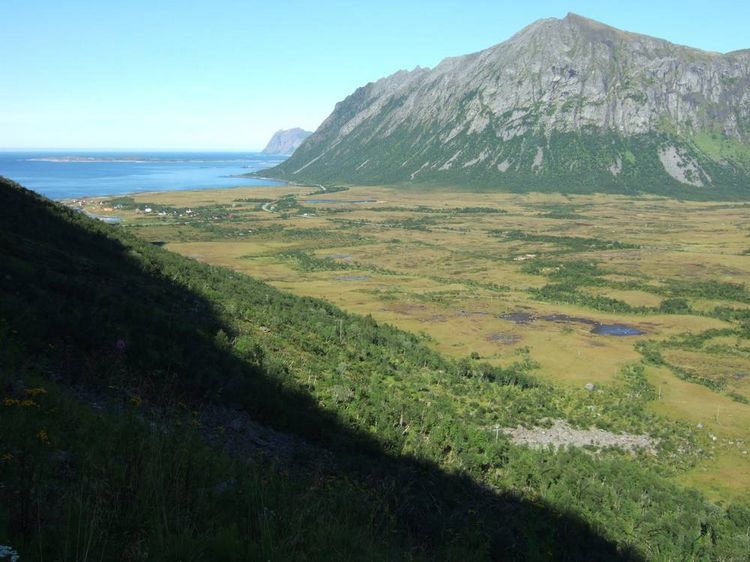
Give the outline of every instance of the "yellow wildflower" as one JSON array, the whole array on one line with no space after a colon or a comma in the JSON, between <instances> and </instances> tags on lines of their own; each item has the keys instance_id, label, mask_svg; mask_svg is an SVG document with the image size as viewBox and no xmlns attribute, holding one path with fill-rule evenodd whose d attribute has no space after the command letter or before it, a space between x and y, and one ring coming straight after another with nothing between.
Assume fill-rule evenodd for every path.
<instances>
[{"instance_id":1,"label":"yellow wildflower","mask_svg":"<svg viewBox=\"0 0 750 562\"><path fill-rule=\"evenodd\" d=\"M33 406L38 407L37 401L27 399L21 400L11 398L5 398L2 403L6 406L12 406L31 407Z\"/></svg>"}]
</instances>

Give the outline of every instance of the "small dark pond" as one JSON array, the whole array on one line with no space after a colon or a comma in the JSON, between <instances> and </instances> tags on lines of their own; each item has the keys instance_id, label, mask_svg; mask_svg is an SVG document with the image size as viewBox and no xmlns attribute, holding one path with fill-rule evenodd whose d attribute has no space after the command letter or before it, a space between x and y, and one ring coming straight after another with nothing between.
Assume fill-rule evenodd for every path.
<instances>
[{"instance_id":1,"label":"small dark pond","mask_svg":"<svg viewBox=\"0 0 750 562\"><path fill-rule=\"evenodd\" d=\"M571 316L564 314L555 314L540 316L534 316L533 314L524 312L516 312L505 314L500 316L501 319L513 322L518 325L528 325L538 320L566 324L580 324L592 326L591 333L599 335L613 336L618 337L643 335L645 332L637 328L623 324L603 324L591 319L580 317Z\"/></svg>"},{"instance_id":2,"label":"small dark pond","mask_svg":"<svg viewBox=\"0 0 750 562\"><path fill-rule=\"evenodd\" d=\"M515 312L501 315L501 319L513 322L517 324L528 324L534 321L536 319L532 314L523 312Z\"/></svg>"},{"instance_id":3,"label":"small dark pond","mask_svg":"<svg viewBox=\"0 0 750 562\"><path fill-rule=\"evenodd\" d=\"M595 326L599 324L599 323L593 320L585 318L579 317L570 316L565 314L552 314L550 315L540 316L539 319L552 322L569 324L567 323L577 323Z\"/></svg>"},{"instance_id":4,"label":"small dark pond","mask_svg":"<svg viewBox=\"0 0 750 562\"><path fill-rule=\"evenodd\" d=\"M626 336L636 336L645 334L645 332L633 327L620 324L597 324L591 331L592 333L600 335L605 335L621 337Z\"/></svg>"},{"instance_id":5,"label":"small dark pond","mask_svg":"<svg viewBox=\"0 0 750 562\"><path fill-rule=\"evenodd\" d=\"M116 216L101 215L93 213L87 211L83 211L86 215L90 217L101 221L105 223L112 224L117 224L121 223L122 219L120 217Z\"/></svg>"}]
</instances>

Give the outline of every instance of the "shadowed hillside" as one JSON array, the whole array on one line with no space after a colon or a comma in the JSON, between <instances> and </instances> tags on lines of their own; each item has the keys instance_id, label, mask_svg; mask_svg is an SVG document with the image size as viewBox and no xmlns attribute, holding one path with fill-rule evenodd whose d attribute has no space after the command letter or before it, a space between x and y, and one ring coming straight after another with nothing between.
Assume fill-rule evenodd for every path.
<instances>
[{"instance_id":1,"label":"shadowed hillside","mask_svg":"<svg viewBox=\"0 0 750 562\"><path fill-rule=\"evenodd\" d=\"M446 400L427 408L415 401L410 386L478 384L508 386L521 402L538 387L522 363L507 369L451 361L430 350L415 336L342 311L319 300L290 296L242 275L185 259L37 196L6 179L0 183L0 374L3 397L0 437L0 544L12 545L26 559L211 560L284 559L532 559L589 560L657 558L690 559L743 559L748 552L749 511L742 507L721 508L632 463L574 452L532 452L460 424L461 414ZM282 432L291 442L292 453L282 455L272 440L251 453L239 446L234 421L249 419ZM213 424L207 412L220 411L230 424ZM503 473L503 486L491 486L493 473Z\"/></svg>"}]
</instances>

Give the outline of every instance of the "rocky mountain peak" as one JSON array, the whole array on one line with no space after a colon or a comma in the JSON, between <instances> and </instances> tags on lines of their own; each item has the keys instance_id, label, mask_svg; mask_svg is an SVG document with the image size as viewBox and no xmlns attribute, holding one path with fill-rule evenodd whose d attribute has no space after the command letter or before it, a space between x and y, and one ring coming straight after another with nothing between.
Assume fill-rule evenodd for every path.
<instances>
[{"instance_id":1,"label":"rocky mountain peak","mask_svg":"<svg viewBox=\"0 0 750 562\"><path fill-rule=\"evenodd\" d=\"M658 191L726 185L740 188L750 168L750 52L742 51L723 55L677 45L661 39L624 31L570 12L566 17L537 20L502 43L476 53L445 59L433 69L404 70L362 87L337 105L333 113L294 157L277 169L280 174L299 179L362 181L425 181L540 186L613 190L649 189Z\"/></svg>"}]
</instances>

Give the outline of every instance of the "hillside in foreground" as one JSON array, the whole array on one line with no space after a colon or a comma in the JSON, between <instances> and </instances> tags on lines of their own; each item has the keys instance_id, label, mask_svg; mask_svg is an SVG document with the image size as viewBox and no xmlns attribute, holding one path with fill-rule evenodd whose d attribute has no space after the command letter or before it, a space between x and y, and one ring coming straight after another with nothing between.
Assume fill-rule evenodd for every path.
<instances>
[{"instance_id":1,"label":"hillside in foreground","mask_svg":"<svg viewBox=\"0 0 750 562\"><path fill-rule=\"evenodd\" d=\"M396 559L747 559L750 511L742 505L720 506L670 483L676 449L698 456L701 442L689 429L646 412L643 403L654 391L633 365L616 385L597 393L566 391L534 380L532 359L522 356L511 368L493 368L476 359L450 360L429 349L419 337L340 310L320 300L290 296L243 275L189 260L137 239L116 227L96 222L3 180L0 189L0 353L3 400L0 433L0 543L13 546L26 559L86 558L140 560L208 559L212 560L357 558ZM513 444L508 437L487 428L538 424L551 417L582 428L596 424L612 432L649 433L660 441L656 451L535 450Z\"/></svg>"},{"instance_id":2,"label":"hillside in foreground","mask_svg":"<svg viewBox=\"0 0 750 562\"><path fill-rule=\"evenodd\" d=\"M620 30L574 14L564 17L539 20L498 45L473 54L445 59L433 69L421 68L399 72L363 86L335 106L331 115L291 158L263 175L310 183L456 185L472 188L518 191L653 193L688 198L747 198L750 169L750 52L746 50L720 54L681 46L659 39Z\"/></svg>"}]
</instances>

